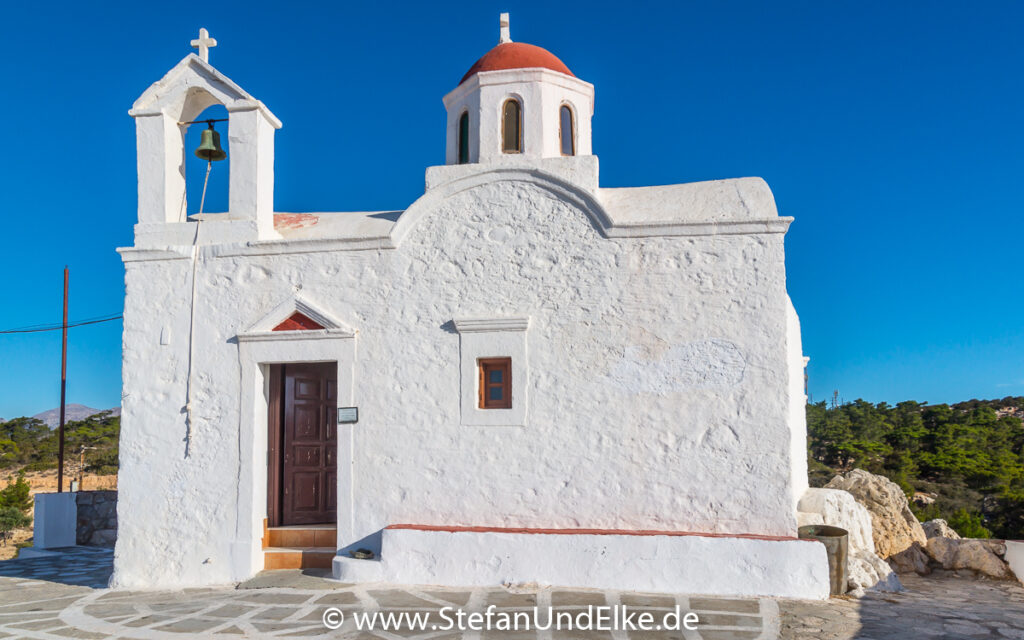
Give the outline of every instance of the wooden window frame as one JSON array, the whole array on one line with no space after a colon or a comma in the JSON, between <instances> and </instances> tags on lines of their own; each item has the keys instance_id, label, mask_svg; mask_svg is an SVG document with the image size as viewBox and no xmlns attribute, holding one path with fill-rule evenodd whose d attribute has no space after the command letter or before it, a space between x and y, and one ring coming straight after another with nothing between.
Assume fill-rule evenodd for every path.
<instances>
[{"instance_id":1,"label":"wooden window frame","mask_svg":"<svg viewBox=\"0 0 1024 640\"><path fill-rule=\"evenodd\" d=\"M524 119L523 112L523 105L521 101L515 97L511 97L502 102L501 115L501 149L503 154L519 154L523 153L523 123ZM517 104L518 116L517 130L518 135L516 141L517 145L516 149L512 150L506 149L506 142L509 140L505 125L506 118L504 113L510 102Z\"/></svg>"},{"instance_id":2,"label":"wooden window frame","mask_svg":"<svg viewBox=\"0 0 1024 640\"><path fill-rule=\"evenodd\" d=\"M501 358L484 358L478 359L478 393L479 399L478 408L483 410L494 409L512 409L512 361L510 357ZM500 385L502 389L502 400L490 400L488 390L498 384L488 382L488 374L496 369L503 372L502 381Z\"/></svg>"}]
</instances>

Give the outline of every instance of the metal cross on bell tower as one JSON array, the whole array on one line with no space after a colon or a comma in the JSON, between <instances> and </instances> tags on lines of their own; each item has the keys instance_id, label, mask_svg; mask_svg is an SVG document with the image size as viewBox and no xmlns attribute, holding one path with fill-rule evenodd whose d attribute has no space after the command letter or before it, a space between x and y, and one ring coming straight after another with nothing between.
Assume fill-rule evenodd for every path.
<instances>
[{"instance_id":1,"label":"metal cross on bell tower","mask_svg":"<svg viewBox=\"0 0 1024 640\"><path fill-rule=\"evenodd\" d=\"M191 47L198 49L198 54L201 60L208 63L209 61L209 49L217 46L217 42L216 39L210 37L207 28L200 28L198 38L191 40Z\"/></svg>"}]
</instances>

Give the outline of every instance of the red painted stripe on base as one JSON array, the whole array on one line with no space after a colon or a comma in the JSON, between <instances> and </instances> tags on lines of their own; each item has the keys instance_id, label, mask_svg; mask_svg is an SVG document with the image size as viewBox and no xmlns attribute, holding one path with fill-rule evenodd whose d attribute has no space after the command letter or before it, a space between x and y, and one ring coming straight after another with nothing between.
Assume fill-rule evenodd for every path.
<instances>
[{"instance_id":1,"label":"red painted stripe on base","mask_svg":"<svg viewBox=\"0 0 1024 640\"><path fill-rule=\"evenodd\" d=\"M461 532L482 533L505 533L528 534L563 535L614 535L637 536L691 536L717 538L732 538L775 541L813 540L783 536L774 536L743 533L737 534L651 530L589 529L510 528L506 527L420 525L415 524L392 524L386 529L431 531L457 533Z\"/></svg>"}]
</instances>

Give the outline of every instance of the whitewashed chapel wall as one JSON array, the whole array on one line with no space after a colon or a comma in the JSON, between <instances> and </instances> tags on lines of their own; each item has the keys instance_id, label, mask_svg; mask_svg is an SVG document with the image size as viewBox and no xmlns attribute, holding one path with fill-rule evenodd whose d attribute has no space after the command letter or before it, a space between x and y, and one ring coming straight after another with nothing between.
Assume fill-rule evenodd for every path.
<instances>
[{"instance_id":1,"label":"whitewashed chapel wall","mask_svg":"<svg viewBox=\"0 0 1024 640\"><path fill-rule=\"evenodd\" d=\"M128 262L126 281L121 527L115 582L121 585L223 583L246 577L262 511L240 522L235 504L249 499L260 511L265 477L240 474L240 433L257 407L239 407L239 350L234 337L298 290L357 331L354 396L361 413L353 435L353 541L393 523L642 529L794 535L790 375L787 361L787 314L782 234L605 239L585 214L527 182L495 182L450 197L417 224L396 249L215 257L216 248L205 248L199 276L195 412L189 459L184 456L189 281L189 260ZM457 317L530 316L527 340L529 387L525 427L464 426L460 418L460 337L450 322Z\"/></svg>"}]
</instances>

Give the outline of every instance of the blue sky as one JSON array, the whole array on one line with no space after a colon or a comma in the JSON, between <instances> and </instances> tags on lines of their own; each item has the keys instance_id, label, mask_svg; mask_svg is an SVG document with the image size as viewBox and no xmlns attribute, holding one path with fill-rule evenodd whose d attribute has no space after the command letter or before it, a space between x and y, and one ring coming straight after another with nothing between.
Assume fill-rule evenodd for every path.
<instances>
[{"instance_id":1,"label":"blue sky","mask_svg":"<svg viewBox=\"0 0 1024 640\"><path fill-rule=\"evenodd\" d=\"M1024 231L1024 92L1022 88L1024 4L1008 2L686 2L646 3L476 1L456 3L127 3L16 3L6 7L0 71L6 80L0 115L4 130L0 167L0 213L3 225L1 329L60 321L62 267L72 269L71 319L93 317L122 309L123 269L114 247L131 245L136 202L134 123L126 113L134 99L190 51L189 41L203 25L219 40L210 62L268 105L284 123L276 138L276 208L280 211L402 209L421 194L425 166L444 163L444 112L441 100L471 64L497 42L497 13L511 11L513 39L546 47L597 89L593 139L603 186L636 186L757 175L770 182L781 214L797 218L787 237L789 291L802 318L812 397L823 400L836 388L844 399L945 401L1024 394L1024 302L1020 246ZM0 335L0 416L8 418L52 408L59 402L60 334ZM68 400L96 407L116 406L120 396L120 322L70 330ZM207 210L223 210L227 188L215 168Z\"/></svg>"}]
</instances>

